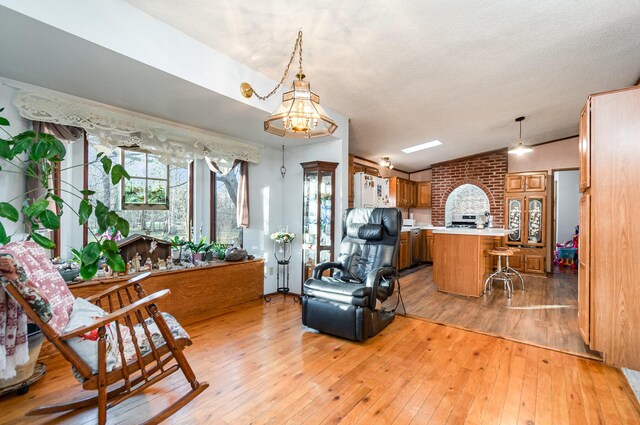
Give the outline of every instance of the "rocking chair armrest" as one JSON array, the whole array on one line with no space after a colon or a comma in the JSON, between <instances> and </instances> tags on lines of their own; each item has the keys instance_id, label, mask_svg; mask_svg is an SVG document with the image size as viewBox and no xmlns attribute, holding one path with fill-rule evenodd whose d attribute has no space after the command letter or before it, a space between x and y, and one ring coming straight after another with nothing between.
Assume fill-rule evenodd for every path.
<instances>
[{"instance_id":1,"label":"rocking chair armrest","mask_svg":"<svg viewBox=\"0 0 640 425\"><path fill-rule=\"evenodd\" d=\"M96 319L91 323L82 327L74 329L59 336L61 340L68 340L99 328L130 314L136 311L140 311L162 299L169 295L170 293L169 289L164 289L139 300L134 303L113 312L105 316Z\"/></svg>"},{"instance_id":2,"label":"rocking chair armrest","mask_svg":"<svg viewBox=\"0 0 640 425\"><path fill-rule=\"evenodd\" d=\"M93 303L103 297L120 290L134 285L145 279L152 274L149 272L145 272L126 281L126 282L119 284L100 292L84 299L88 301Z\"/></svg>"}]
</instances>

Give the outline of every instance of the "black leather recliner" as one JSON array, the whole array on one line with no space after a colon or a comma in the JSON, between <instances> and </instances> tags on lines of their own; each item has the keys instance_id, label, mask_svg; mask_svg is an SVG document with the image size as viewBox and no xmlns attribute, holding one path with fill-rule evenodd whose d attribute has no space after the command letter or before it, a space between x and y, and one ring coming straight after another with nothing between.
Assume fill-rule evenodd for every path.
<instances>
[{"instance_id":1,"label":"black leather recliner","mask_svg":"<svg viewBox=\"0 0 640 425\"><path fill-rule=\"evenodd\" d=\"M302 321L304 325L325 333L356 341L363 341L384 329L395 317L394 311L376 310L376 300L384 301L393 294L397 276L396 267L396 254L399 245L402 217L400 210L396 208L358 208L345 210L343 221L343 236L337 261L320 263L314 268L313 276L303 284L302 313ZM332 276L322 276L328 268L335 270Z\"/></svg>"}]
</instances>

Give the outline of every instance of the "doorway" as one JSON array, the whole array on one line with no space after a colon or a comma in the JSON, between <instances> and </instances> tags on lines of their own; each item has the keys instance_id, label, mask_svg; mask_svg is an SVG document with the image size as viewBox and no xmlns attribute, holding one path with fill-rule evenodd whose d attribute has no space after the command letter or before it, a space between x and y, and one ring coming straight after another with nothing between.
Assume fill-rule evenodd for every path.
<instances>
[{"instance_id":1,"label":"doorway","mask_svg":"<svg viewBox=\"0 0 640 425\"><path fill-rule=\"evenodd\" d=\"M579 201L580 197L579 184L579 169L573 169L553 170L552 174L553 182L553 204L552 239L551 252L553 257L552 272L558 274L577 274L577 250L579 214Z\"/></svg>"}]
</instances>

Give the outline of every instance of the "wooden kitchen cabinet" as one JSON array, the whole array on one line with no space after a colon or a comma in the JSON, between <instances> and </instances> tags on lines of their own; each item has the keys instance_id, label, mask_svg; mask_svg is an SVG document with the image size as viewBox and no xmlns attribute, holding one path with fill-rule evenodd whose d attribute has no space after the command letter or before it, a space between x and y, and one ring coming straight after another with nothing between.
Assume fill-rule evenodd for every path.
<instances>
[{"instance_id":1,"label":"wooden kitchen cabinet","mask_svg":"<svg viewBox=\"0 0 640 425\"><path fill-rule=\"evenodd\" d=\"M547 174L540 172L534 172L532 173L511 173L506 175L505 180L505 192L508 193L537 192L546 192L546 188Z\"/></svg>"},{"instance_id":2,"label":"wooden kitchen cabinet","mask_svg":"<svg viewBox=\"0 0 640 425\"><path fill-rule=\"evenodd\" d=\"M637 328L640 321L640 287L638 275L638 253L640 249L640 223L635 216L640 207L638 184L640 178L640 86L591 95L582 112L579 138L581 159L581 183L580 220L578 276L578 318L580 333L591 349L602 353L604 362L609 365L640 370L640 333Z\"/></svg>"},{"instance_id":3,"label":"wooden kitchen cabinet","mask_svg":"<svg viewBox=\"0 0 640 425\"><path fill-rule=\"evenodd\" d=\"M542 174L537 174L525 175L525 191L530 192L546 192L546 186L547 174L546 173Z\"/></svg>"},{"instance_id":4,"label":"wooden kitchen cabinet","mask_svg":"<svg viewBox=\"0 0 640 425\"><path fill-rule=\"evenodd\" d=\"M591 326L590 313L591 310L590 279L590 212L591 208L590 203L590 194L584 192L580 199L580 206L579 223L580 233L578 241L578 251L579 255L578 264L578 303L579 307L578 312L579 328L581 336L586 344L590 343Z\"/></svg>"},{"instance_id":5,"label":"wooden kitchen cabinet","mask_svg":"<svg viewBox=\"0 0 640 425\"><path fill-rule=\"evenodd\" d=\"M411 263L410 247L409 232L405 231L406 232L401 232L400 240L399 249L398 270L402 270L410 267Z\"/></svg>"},{"instance_id":6,"label":"wooden kitchen cabinet","mask_svg":"<svg viewBox=\"0 0 640 425\"><path fill-rule=\"evenodd\" d=\"M524 176L517 174L507 174L505 178L505 193L510 193L525 192L525 181Z\"/></svg>"},{"instance_id":7,"label":"wooden kitchen cabinet","mask_svg":"<svg viewBox=\"0 0 640 425\"><path fill-rule=\"evenodd\" d=\"M591 156L591 148L589 139L590 137L590 121L589 117L590 111L590 101L589 99L581 112L580 119L579 151L580 165L580 172L579 181L580 191L583 192L590 187L591 172L590 168Z\"/></svg>"},{"instance_id":8,"label":"wooden kitchen cabinet","mask_svg":"<svg viewBox=\"0 0 640 425\"><path fill-rule=\"evenodd\" d=\"M547 216L546 207L547 197L546 188L547 176L545 172L528 172L524 173L510 173L505 176L505 227L513 232L505 238L505 244L510 246L519 247L521 251L518 258L512 258L510 261L513 268L519 271L537 274L544 274L546 267L546 220Z\"/></svg>"},{"instance_id":9,"label":"wooden kitchen cabinet","mask_svg":"<svg viewBox=\"0 0 640 425\"><path fill-rule=\"evenodd\" d=\"M403 178L395 177L389 177L389 184L390 206L400 208L414 208L416 201L416 188L415 183Z\"/></svg>"},{"instance_id":10,"label":"wooden kitchen cabinet","mask_svg":"<svg viewBox=\"0 0 640 425\"><path fill-rule=\"evenodd\" d=\"M417 200L415 206L417 208L430 208L431 206L432 182L417 182L416 188Z\"/></svg>"},{"instance_id":11,"label":"wooden kitchen cabinet","mask_svg":"<svg viewBox=\"0 0 640 425\"><path fill-rule=\"evenodd\" d=\"M433 230L421 230L421 253L420 258L421 262L432 262L433 260L434 239Z\"/></svg>"}]
</instances>

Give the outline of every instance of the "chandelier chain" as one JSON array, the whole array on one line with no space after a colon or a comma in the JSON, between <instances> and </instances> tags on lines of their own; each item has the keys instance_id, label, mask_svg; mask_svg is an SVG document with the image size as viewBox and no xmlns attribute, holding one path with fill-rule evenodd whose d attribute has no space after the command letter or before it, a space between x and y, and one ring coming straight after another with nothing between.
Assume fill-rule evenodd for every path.
<instances>
[{"instance_id":1,"label":"chandelier chain","mask_svg":"<svg viewBox=\"0 0 640 425\"><path fill-rule=\"evenodd\" d=\"M296 52L299 51L299 71L302 75L302 31L300 30L297 37L294 47L293 51L291 52L290 59L285 69L282 77L280 81L276 86L271 92L264 96L259 95L254 89L253 93L261 100L266 100L276 93L285 81L289 73L290 66L291 66L295 57Z\"/></svg>"}]
</instances>

